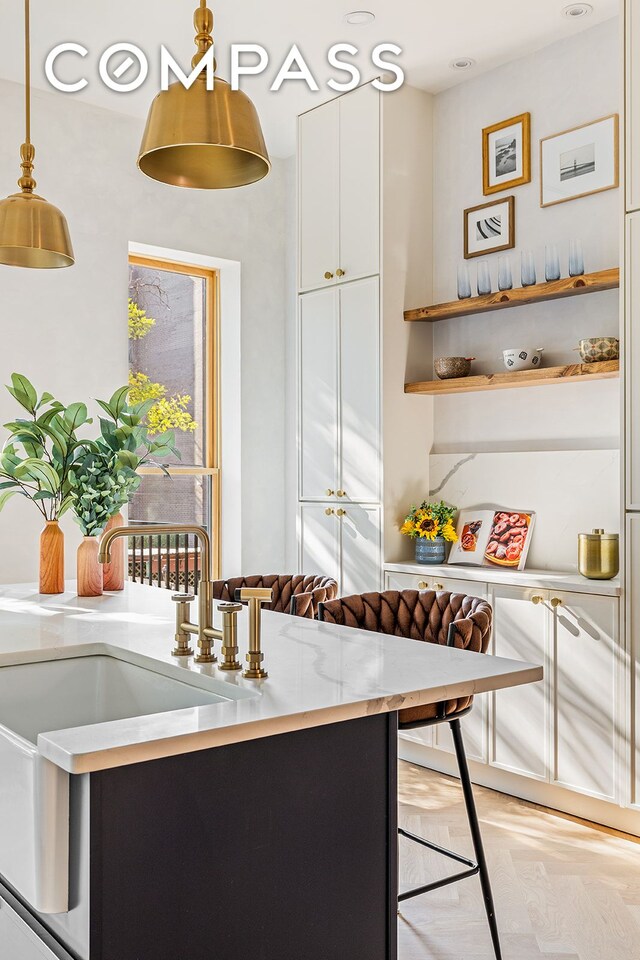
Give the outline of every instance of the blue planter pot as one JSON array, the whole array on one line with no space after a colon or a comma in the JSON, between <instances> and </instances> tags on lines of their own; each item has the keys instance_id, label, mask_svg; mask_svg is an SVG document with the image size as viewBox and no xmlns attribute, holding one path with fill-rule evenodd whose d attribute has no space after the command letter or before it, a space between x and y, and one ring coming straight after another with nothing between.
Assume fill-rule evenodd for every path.
<instances>
[{"instance_id":1,"label":"blue planter pot","mask_svg":"<svg viewBox=\"0 0 640 960\"><path fill-rule=\"evenodd\" d=\"M446 542L443 537L436 537L433 541L425 538L417 538L415 541L415 558L417 563L424 564L442 564L445 562L446 548Z\"/></svg>"}]
</instances>

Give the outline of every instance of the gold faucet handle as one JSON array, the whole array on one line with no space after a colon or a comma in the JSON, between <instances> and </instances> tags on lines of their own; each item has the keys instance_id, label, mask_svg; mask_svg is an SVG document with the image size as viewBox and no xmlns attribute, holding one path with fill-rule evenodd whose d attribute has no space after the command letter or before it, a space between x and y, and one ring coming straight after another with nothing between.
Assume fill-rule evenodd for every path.
<instances>
[{"instance_id":1,"label":"gold faucet handle","mask_svg":"<svg viewBox=\"0 0 640 960\"><path fill-rule=\"evenodd\" d=\"M242 676L247 679L262 679L267 677L268 673L262 666L264 658L261 648L261 611L263 603L271 602L273 598L273 588L238 588L235 592L235 600L249 602L249 647L246 657L248 665L243 672Z\"/></svg>"},{"instance_id":2,"label":"gold faucet handle","mask_svg":"<svg viewBox=\"0 0 640 960\"><path fill-rule=\"evenodd\" d=\"M270 602L273 600L273 588L246 588L237 588L235 592L235 601L245 601L255 600L261 603Z\"/></svg>"},{"instance_id":3,"label":"gold faucet handle","mask_svg":"<svg viewBox=\"0 0 640 960\"><path fill-rule=\"evenodd\" d=\"M239 649L237 639L237 614L243 610L243 604L231 602L222 602L217 605L217 609L223 616L222 636L221 659L219 663L219 669L225 671L233 671L243 669L238 659Z\"/></svg>"},{"instance_id":4,"label":"gold faucet handle","mask_svg":"<svg viewBox=\"0 0 640 960\"><path fill-rule=\"evenodd\" d=\"M176 605L176 621L175 646L172 651L172 655L178 657L187 657L193 655L193 650L189 643L189 634L185 629L185 625L189 623L190 605L195 599L195 596L191 594L174 594L171 599Z\"/></svg>"}]
</instances>

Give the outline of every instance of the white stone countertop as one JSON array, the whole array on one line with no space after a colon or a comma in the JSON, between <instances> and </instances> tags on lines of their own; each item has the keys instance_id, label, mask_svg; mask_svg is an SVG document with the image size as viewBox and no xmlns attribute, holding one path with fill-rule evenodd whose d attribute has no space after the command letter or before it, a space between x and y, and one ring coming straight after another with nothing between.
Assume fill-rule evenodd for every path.
<instances>
[{"instance_id":1,"label":"white stone countertop","mask_svg":"<svg viewBox=\"0 0 640 960\"><path fill-rule=\"evenodd\" d=\"M50 597L39 596L35 584L0 586L0 667L21 663L124 651L126 660L147 667L151 657L161 672L180 676L184 670L201 688L214 681L241 688L253 697L39 734L37 742L39 753L72 774L84 773L381 713L475 693L533 682L542 678L541 666L267 612L263 612L263 646L269 678L259 681L243 680L239 673L224 673L215 666L172 658L175 608L169 591L128 583L123 593L82 600L72 592ZM241 660L247 648L248 620L246 609L237 617Z\"/></svg>"},{"instance_id":2,"label":"white stone countertop","mask_svg":"<svg viewBox=\"0 0 640 960\"><path fill-rule=\"evenodd\" d=\"M522 571L505 569L489 566L454 564L433 565L429 564L417 564L413 560L395 563L385 563L384 570L391 573L404 573L417 576L425 580L435 577L451 579L470 580L483 583L512 585L557 591L617 597L621 595L621 583L618 577L608 580L599 580L587 579L576 572L528 569Z\"/></svg>"}]
</instances>

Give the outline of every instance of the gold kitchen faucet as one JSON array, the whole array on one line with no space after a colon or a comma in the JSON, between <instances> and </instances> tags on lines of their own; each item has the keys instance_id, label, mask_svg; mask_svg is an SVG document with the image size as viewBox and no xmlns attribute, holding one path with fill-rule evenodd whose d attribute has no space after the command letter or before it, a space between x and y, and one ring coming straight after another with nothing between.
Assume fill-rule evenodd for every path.
<instances>
[{"instance_id":1,"label":"gold kitchen faucet","mask_svg":"<svg viewBox=\"0 0 640 960\"><path fill-rule=\"evenodd\" d=\"M100 542L99 563L110 563L112 543L120 537L182 534L195 536L200 544L202 563L202 575L198 587L198 623L193 623L189 618L190 604L196 597L191 594L175 594L172 598L176 604L176 624L174 656L181 657L194 654L188 640L191 635L198 636L198 652L194 658L195 662L204 664L218 662L212 646L215 640L222 640L222 661L219 668L226 671L242 669L238 659L237 630L237 615L242 609L242 603L220 603L217 608L222 615L222 629L213 627L213 588L211 558L212 554L210 537L205 529L196 525L143 524L116 527L106 532ZM261 604L272 600L272 588L249 589L244 588L236 592L235 600L249 602L249 651L247 655L248 666L242 675L249 679L262 679L268 675L261 665L265 655L261 652Z\"/></svg>"}]
</instances>

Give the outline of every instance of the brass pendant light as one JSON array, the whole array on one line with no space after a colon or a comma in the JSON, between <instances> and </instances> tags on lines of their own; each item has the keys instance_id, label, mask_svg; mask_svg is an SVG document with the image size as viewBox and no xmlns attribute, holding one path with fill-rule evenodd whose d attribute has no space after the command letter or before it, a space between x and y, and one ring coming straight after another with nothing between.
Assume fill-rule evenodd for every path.
<instances>
[{"instance_id":1,"label":"brass pendant light","mask_svg":"<svg viewBox=\"0 0 640 960\"><path fill-rule=\"evenodd\" d=\"M34 164L35 150L30 138L31 87L30 82L30 19L29 0L25 0L25 141L20 148L22 175L18 181L21 192L11 195L0 202L0 264L33 268L59 268L73 265L75 261L66 219L60 210L35 193L36 182L32 175Z\"/></svg>"},{"instance_id":2,"label":"brass pendant light","mask_svg":"<svg viewBox=\"0 0 640 960\"><path fill-rule=\"evenodd\" d=\"M241 186L256 182L268 174L271 166L256 109L250 99L240 90L232 90L227 82L216 77L213 90L207 90L204 70L188 90L179 82L172 83L167 90L158 93L151 105L137 163L140 170L152 179L177 186L192 188L217 189ZM191 62L194 68L212 45L213 13L206 7L206 0L202 0L194 15L198 51Z\"/></svg>"}]
</instances>

